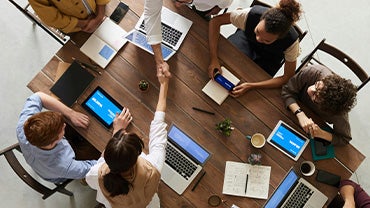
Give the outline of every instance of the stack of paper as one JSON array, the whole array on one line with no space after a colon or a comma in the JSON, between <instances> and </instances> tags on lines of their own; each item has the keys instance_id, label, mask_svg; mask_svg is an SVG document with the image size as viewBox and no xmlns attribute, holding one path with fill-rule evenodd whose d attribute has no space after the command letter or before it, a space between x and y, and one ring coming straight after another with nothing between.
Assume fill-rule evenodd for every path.
<instances>
[{"instance_id":1,"label":"stack of paper","mask_svg":"<svg viewBox=\"0 0 370 208\"><path fill-rule=\"evenodd\" d=\"M99 65L100 67L105 68L124 44L128 41L125 37L126 31L107 17L105 19L101 24L85 43L80 49L81 51Z\"/></svg>"},{"instance_id":2,"label":"stack of paper","mask_svg":"<svg viewBox=\"0 0 370 208\"><path fill-rule=\"evenodd\" d=\"M229 91L227 90L218 83L215 81L211 79L205 86L202 90L202 91L215 101L217 103L220 105L222 104L229 94ZM224 77L236 86L240 81L238 78L225 68L226 67L221 66L222 74Z\"/></svg>"}]
</instances>

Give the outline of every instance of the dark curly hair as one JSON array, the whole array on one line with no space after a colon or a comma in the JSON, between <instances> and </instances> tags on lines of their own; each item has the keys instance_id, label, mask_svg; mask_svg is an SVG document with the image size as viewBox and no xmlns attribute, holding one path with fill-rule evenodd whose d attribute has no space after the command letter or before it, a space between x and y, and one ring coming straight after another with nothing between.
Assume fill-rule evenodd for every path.
<instances>
[{"instance_id":1,"label":"dark curly hair","mask_svg":"<svg viewBox=\"0 0 370 208\"><path fill-rule=\"evenodd\" d=\"M279 5L268 10L261 16L261 20L265 20L265 26L266 32L273 34L279 35L279 37L284 37L288 32L290 28L295 22L299 20L301 12L300 4L294 0L280 0Z\"/></svg>"},{"instance_id":2,"label":"dark curly hair","mask_svg":"<svg viewBox=\"0 0 370 208\"><path fill-rule=\"evenodd\" d=\"M354 85L352 83L349 79L345 79L335 74L324 77L326 78L322 78L323 86L318 92L318 97L320 109L327 112L334 114L346 113L350 111L356 104L357 87Z\"/></svg>"}]
</instances>

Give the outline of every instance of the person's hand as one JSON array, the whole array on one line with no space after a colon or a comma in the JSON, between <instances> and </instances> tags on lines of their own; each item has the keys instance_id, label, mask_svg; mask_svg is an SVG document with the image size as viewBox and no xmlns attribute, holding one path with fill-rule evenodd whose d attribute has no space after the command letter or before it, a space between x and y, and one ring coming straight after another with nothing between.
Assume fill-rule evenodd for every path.
<instances>
[{"instance_id":1,"label":"person's hand","mask_svg":"<svg viewBox=\"0 0 370 208\"><path fill-rule=\"evenodd\" d=\"M346 200L343 206L343 208L353 208L357 207L355 206L355 202L352 200L353 201L349 200Z\"/></svg>"},{"instance_id":2,"label":"person's hand","mask_svg":"<svg viewBox=\"0 0 370 208\"><path fill-rule=\"evenodd\" d=\"M221 67L218 60L216 58L215 60L211 60L210 64L208 68L208 72L209 78L214 79L215 69L217 69L219 73L223 74L222 73Z\"/></svg>"},{"instance_id":3,"label":"person's hand","mask_svg":"<svg viewBox=\"0 0 370 208\"><path fill-rule=\"evenodd\" d=\"M237 87L234 87L230 94L230 95L234 97L238 97L242 95L248 91L249 90L253 88L250 84L251 83L245 82L241 84L236 86Z\"/></svg>"},{"instance_id":4,"label":"person's hand","mask_svg":"<svg viewBox=\"0 0 370 208\"><path fill-rule=\"evenodd\" d=\"M168 84L169 80L169 77L168 77L163 74L157 74L158 80L161 85L164 84Z\"/></svg>"},{"instance_id":5,"label":"person's hand","mask_svg":"<svg viewBox=\"0 0 370 208\"><path fill-rule=\"evenodd\" d=\"M315 136L311 134L311 130L314 126L315 124L312 119L307 117L304 112L300 112L302 113L298 113L297 115L299 122L300 126L303 128L306 133L310 133L312 137L313 136Z\"/></svg>"},{"instance_id":6,"label":"person's hand","mask_svg":"<svg viewBox=\"0 0 370 208\"><path fill-rule=\"evenodd\" d=\"M161 77L163 75L168 78L172 77L171 76L171 74L169 68L169 64L168 66L167 62L164 62L164 61L160 63L157 63L156 68L157 66L157 77Z\"/></svg>"},{"instance_id":7,"label":"person's hand","mask_svg":"<svg viewBox=\"0 0 370 208\"><path fill-rule=\"evenodd\" d=\"M113 134L119 130L121 129L125 130L132 120L133 119L130 112L128 108L122 108L124 109L120 112L122 113L116 113L116 115L113 121Z\"/></svg>"},{"instance_id":8,"label":"person's hand","mask_svg":"<svg viewBox=\"0 0 370 208\"><path fill-rule=\"evenodd\" d=\"M82 27L82 31L89 33L93 33L97 28L100 24L102 20L101 18L97 17L93 18L90 18L85 26L86 27Z\"/></svg>"},{"instance_id":9,"label":"person's hand","mask_svg":"<svg viewBox=\"0 0 370 208\"><path fill-rule=\"evenodd\" d=\"M204 16L210 17L211 15L215 15L219 13L221 10L221 8L217 6L216 6L212 8L209 13L208 13Z\"/></svg>"},{"instance_id":10,"label":"person's hand","mask_svg":"<svg viewBox=\"0 0 370 208\"><path fill-rule=\"evenodd\" d=\"M87 128L89 124L89 117L86 115L76 111L72 110L71 114L70 114L69 118L74 126L78 127Z\"/></svg>"}]
</instances>

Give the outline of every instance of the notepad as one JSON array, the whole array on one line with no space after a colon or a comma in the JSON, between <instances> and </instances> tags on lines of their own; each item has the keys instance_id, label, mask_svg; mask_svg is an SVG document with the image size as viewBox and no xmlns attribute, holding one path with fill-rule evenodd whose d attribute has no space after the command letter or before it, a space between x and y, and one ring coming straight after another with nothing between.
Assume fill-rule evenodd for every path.
<instances>
[{"instance_id":1,"label":"notepad","mask_svg":"<svg viewBox=\"0 0 370 208\"><path fill-rule=\"evenodd\" d=\"M106 18L80 49L81 51L99 65L100 67L105 68L108 64L114 57L123 45L127 42L126 35L126 31L118 25L108 18Z\"/></svg>"},{"instance_id":2,"label":"notepad","mask_svg":"<svg viewBox=\"0 0 370 208\"><path fill-rule=\"evenodd\" d=\"M218 104L221 105L228 96L230 92L214 80L211 79L205 86L202 90L205 94L206 94ZM240 81L239 79L228 70L225 67L221 66L222 71L222 75L229 81L236 86Z\"/></svg>"},{"instance_id":3,"label":"notepad","mask_svg":"<svg viewBox=\"0 0 370 208\"><path fill-rule=\"evenodd\" d=\"M226 161L223 189L222 193L224 194L238 196L262 199L267 199L268 197L269 185L271 169L271 166L252 165L245 163L229 161Z\"/></svg>"}]
</instances>

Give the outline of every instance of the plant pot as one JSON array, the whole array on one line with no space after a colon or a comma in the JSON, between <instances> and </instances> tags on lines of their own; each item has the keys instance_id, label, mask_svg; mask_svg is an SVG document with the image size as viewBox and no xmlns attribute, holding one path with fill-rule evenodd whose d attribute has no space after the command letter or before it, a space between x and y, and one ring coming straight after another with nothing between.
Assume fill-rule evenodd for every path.
<instances>
[{"instance_id":1,"label":"plant pot","mask_svg":"<svg viewBox=\"0 0 370 208\"><path fill-rule=\"evenodd\" d=\"M139 89L144 92L145 91L147 91L149 87L149 82L145 80L140 80L139 85Z\"/></svg>"}]
</instances>

